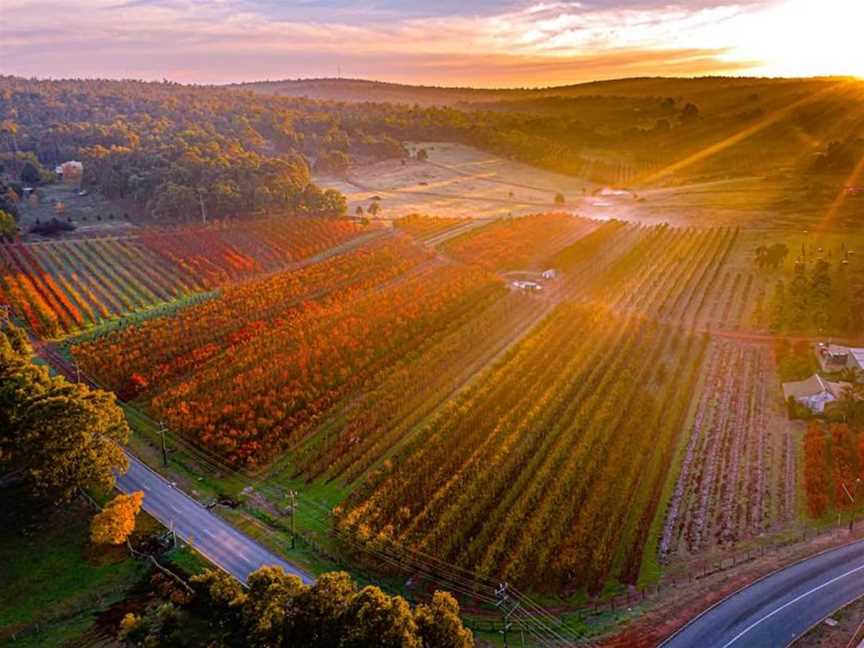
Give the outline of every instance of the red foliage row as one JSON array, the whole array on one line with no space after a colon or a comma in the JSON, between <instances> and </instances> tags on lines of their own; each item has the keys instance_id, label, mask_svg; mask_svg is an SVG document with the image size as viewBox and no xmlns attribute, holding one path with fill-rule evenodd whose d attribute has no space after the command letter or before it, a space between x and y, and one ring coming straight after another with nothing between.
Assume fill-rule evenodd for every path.
<instances>
[{"instance_id":1,"label":"red foliage row","mask_svg":"<svg viewBox=\"0 0 864 648\"><path fill-rule=\"evenodd\" d=\"M113 315L121 315L180 297L191 292L211 289L259 273L287 268L298 261L319 254L363 233L367 229L347 220L294 218L164 229L151 229L133 237L76 240L34 244L0 244L0 298L38 334L52 337L83 329Z\"/></svg>"},{"instance_id":2,"label":"red foliage row","mask_svg":"<svg viewBox=\"0 0 864 648\"><path fill-rule=\"evenodd\" d=\"M853 498L857 497L855 485L857 479L864 477L864 434L854 432L845 424L832 424L826 431L826 425L814 420L809 426L804 436L804 486L810 515L817 518L822 516L832 507L841 510L849 510L853 505Z\"/></svg>"},{"instance_id":3,"label":"red foliage row","mask_svg":"<svg viewBox=\"0 0 864 648\"><path fill-rule=\"evenodd\" d=\"M491 270L526 269L548 259L558 250L571 242L581 234L587 233L594 226L593 222L567 214L549 213L497 221L447 241L442 247L448 255L461 261L478 265Z\"/></svg>"},{"instance_id":4,"label":"red foliage row","mask_svg":"<svg viewBox=\"0 0 864 648\"><path fill-rule=\"evenodd\" d=\"M74 354L84 368L113 388L132 394L140 390L154 412L165 418L174 429L189 436L238 465L257 464L275 457L285 445L303 435L318 419L353 389L374 384L379 372L413 350L466 304L480 302L489 290L500 290L500 282L479 270L445 265L428 251L401 238L301 269L231 286L211 301L74 348Z\"/></svg>"}]
</instances>

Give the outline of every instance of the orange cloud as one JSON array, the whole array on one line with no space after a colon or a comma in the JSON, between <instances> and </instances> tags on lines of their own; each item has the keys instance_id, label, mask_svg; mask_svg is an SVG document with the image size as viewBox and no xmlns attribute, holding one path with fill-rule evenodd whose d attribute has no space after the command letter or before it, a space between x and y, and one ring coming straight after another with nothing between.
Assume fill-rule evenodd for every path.
<instances>
[{"instance_id":1,"label":"orange cloud","mask_svg":"<svg viewBox=\"0 0 864 648\"><path fill-rule=\"evenodd\" d=\"M574 56L486 55L465 55L442 57L430 57L417 63L408 62L407 66L412 69L411 75L430 81L444 77L455 83L470 83L482 78L484 86L501 85L520 85L543 86L633 76L661 76L666 75L695 76L711 74L728 74L745 71L757 66L758 62L725 60L720 57L725 50L688 49L644 50L634 48Z\"/></svg>"},{"instance_id":2,"label":"orange cloud","mask_svg":"<svg viewBox=\"0 0 864 648\"><path fill-rule=\"evenodd\" d=\"M334 75L339 67L346 76L441 85L534 86L633 76L728 74L752 70L760 64L751 56L736 54L725 35L719 39L713 31L718 25L733 26L752 6L742 1L730 6L718 0L690 2L564 2L506 3L501 11L474 15L463 11L445 12L421 18L409 13L382 21L373 14L367 20L341 19L338 11L322 19L304 19L301 7L243 0L203 3L193 0L56 0L4 0L5 23L0 72L25 75L129 77L212 83ZM351 0L337 0L340 6L352 5Z\"/></svg>"}]
</instances>

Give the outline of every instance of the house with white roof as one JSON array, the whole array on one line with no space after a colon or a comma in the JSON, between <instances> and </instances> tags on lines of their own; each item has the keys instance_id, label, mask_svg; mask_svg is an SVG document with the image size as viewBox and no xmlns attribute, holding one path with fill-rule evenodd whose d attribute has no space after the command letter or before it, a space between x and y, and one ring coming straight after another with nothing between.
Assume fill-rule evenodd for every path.
<instances>
[{"instance_id":1,"label":"house with white roof","mask_svg":"<svg viewBox=\"0 0 864 648\"><path fill-rule=\"evenodd\" d=\"M782 384L784 398L787 402L790 398L807 407L812 412L818 414L824 413L826 405L840 399L844 389L850 384L845 382L835 382L829 381L816 374L802 381L787 382Z\"/></svg>"}]
</instances>

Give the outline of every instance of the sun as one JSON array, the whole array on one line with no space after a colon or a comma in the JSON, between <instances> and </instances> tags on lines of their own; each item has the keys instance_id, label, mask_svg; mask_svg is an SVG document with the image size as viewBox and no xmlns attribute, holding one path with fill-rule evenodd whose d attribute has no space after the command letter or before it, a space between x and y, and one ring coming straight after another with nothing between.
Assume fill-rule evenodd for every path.
<instances>
[{"instance_id":1,"label":"sun","mask_svg":"<svg viewBox=\"0 0 864 648\"><path fill-rule=\"evenodd\" d=\"M785 0L752 15L748 20L736 21L728 33L732 56L760 62L756 71L771 76L845 76L864 77L864 45L860 26L864 23L864 0Z\"/></svg>"}]
</instances>

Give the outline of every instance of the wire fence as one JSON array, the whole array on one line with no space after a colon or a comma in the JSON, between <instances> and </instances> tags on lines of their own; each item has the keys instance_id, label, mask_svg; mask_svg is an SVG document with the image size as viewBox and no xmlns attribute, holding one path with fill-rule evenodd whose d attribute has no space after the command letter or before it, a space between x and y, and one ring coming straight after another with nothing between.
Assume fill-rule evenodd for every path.
<instances>
[{"instance_id":1,"label":"wire fence","mask_svg":"<svg viewBox=\"0 0 864 648\"><path fill-rule=\"evenodd\" d=\"M686 561L673 567L655 583L606 598L593 599L585 605L574 608L575 613L587 616L619 611L657 597L670 591L693 586L706 578L767 556L783 557L792 553L798 553L802 559L811 554L802 543L811 542L862 538L862 533L849 534L848 527L844 525L820 530L807 527L802 527L791 534L787 534L781 539L771 540L746 548Z\"/></svg>"}]
</instances>

